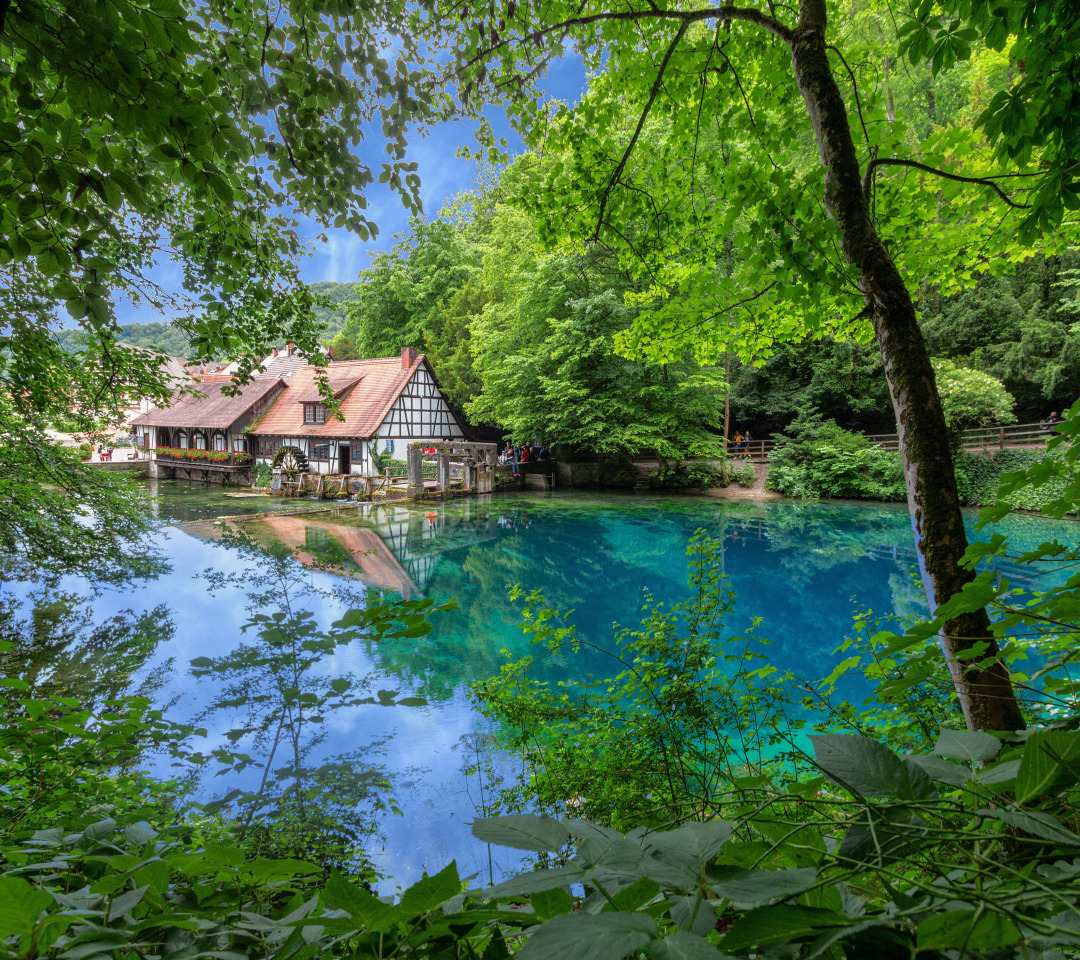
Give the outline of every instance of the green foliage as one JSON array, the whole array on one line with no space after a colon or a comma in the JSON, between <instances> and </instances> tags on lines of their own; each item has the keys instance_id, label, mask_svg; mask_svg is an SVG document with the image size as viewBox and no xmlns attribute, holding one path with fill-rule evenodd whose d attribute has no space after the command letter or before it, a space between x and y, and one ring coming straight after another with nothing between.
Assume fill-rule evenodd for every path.
<instances>
[{"instance_id":1,"label":"green foliage","mask_svg":"<svg viewBox=\"0 0 1080 960\"><path fill-rule=\"evenodd\" d=\"M730 475L718 465L709 461L690 461L661 464L661 468L649 476L649 484L654 489L669 489L693 487L702 490L712 487L726 487L730 481Z\"/></svg>"},{"instance_id":2,"label":"green foliage","mask_svg":"<svg viewBox=\"0 0 1080 960\"><path fill-rule=\"evenodd\" d=\"M581 636L562 614L545 606L542 596L515 588L510 596L526 600L523 627L541 653L505 665L498 676L474 685L474 694L482 710L512 726L511 745L521 751L525 770L521 784L505 792L503 801L513 809L528 809L532 803L547 811L578 811L597 823L622 829L668 822L672 818L707 818L718 813L719 796L742 776L750 781L784 762L777 745L790 741L795 729L787 711L790 701L775 683L766 643L752 632L728 637L723 624L735 600L721 573L717 544L700 534L690 542L690 599L666 608L644 593L641 626L617 630L611 650ZM532 679L529 671L538 660L566 661L583 650L605 652L620 668L615 678L549 683Z\"/></svg>"},{"instance_id":3,"label":"green foliage","mask_svg":"<svg viewBox=\"0 0 1080 960\"><path fill-rule=\"evenodd\" d=\"M625 454L644 448L658 451L662 457L717 456L724 380L719 370L698 365L689 355L678 354L661 363L627 359L617 354L614 341L630 326L637 311L626 302L642 285L628 281L617 260L602 248L579 254L544 252L534 238L540 224L526 210L525 194L538 188L536 171L524 161L515 166L511 183L521 196L515 204L496 207L482 275L493 300L472 323L472 351L483 392L466 407L476 419L497 423L518 440L551 437L562 447L587 453L606 452ZM512 259L505 256L507 248L517 251Z\"/></svg>"},{"instance_id":4,"label":"green foliage","mask_svg":"<svg viewBox=\"0 0 1080 960\"><path fill-rule=\"evenodd\" d=\"M269 486L272 479L272 469L266 462L258 461L253 464L251 469L252 483L252 487L265 488Z\"/></svg>"},{"instance_id":5,"label":"green foliage","mask_svg":"<svg viewBox=\"0 0 1080 960\"><path fill-rule=\"evenodd\" d=\"M1064 461L1063 451L1059 449L1055 451L1006 449L987 454L961 452L956 457L956 474L962 502L966 505L986 506L998 502L1000 484L1004 478L1049 460ZM1063 475L1039 487L1020 486L1001 498L1013 509L1037 511L1058 499L1065 490L1065 477Z\"/></svg>"},{"instance_id":6,"label":"green foliage","mask_svg":"<svg viewBox=\"0 0 1080 960\"><path fill-rule=\"evenodd\" d=\"M934 359L933 363L935 378L944 411L947 426L956 438L964 430L972 427L1014 423L1016 418L1013 412L1014 400L999 380L985 373L960 366L948 359Z\"/></svg>"},{"instance_id":7,"label":"green foliage","mask_svg":"<svg viewBox=\"0 0 1080 960\"><path fill-rule=\"evenodd\" d=\"M906 495L899 453L885 451L862 436L844 430L831 421L823 421L811 413L791 425L788 437L781 440L770 454L770 468L767 487L790 497L803 498L828 497L903 501Z\"/></svg>"},{"instance_id":8,"label":"green foliage","mask_svg":"<svg viewBox=\"0 0 1080 960\"><path fill-rule=\"evenodd\" d=\"M1024 233L1029 236L1040 230L1050 230L1060 224L1066 211L1075 211L1080 205L1077 162L1080 157L1080 140L1071 121L1080 107L1076 89L1064 79L1074 71L1080 58L1080 42L1075 31L1075 10L1067 0L1013 0L994 9L953 0L923 3L913 8L897 33L902 39L901 53L914 62L929 60L935 75L956 63L969 60L982 43L991 50L1006 53L1010 60L1023 66L1011 87L996 91L977 116L974 123L986 134L999 160L1018 165L1029 182L1030 204L1024 215Z\"/></svg>"},{"instance_id":9,"label":"green foliage","mask_svg":"<svg viewBox=\"0 0 1080 960\"><path fill-rule=\"evenodd\" d=\"M1067 286L1068 278L1075 270L1076 250L1049 257L1038 257L1017 266L1015 275L999 277L983 275L972 288L947 298L928 290L919 297L923 329L931 355L951 358L964 366L985 372L1001 380L1017 401L1022 422L1041 421L1050 409L1063 410L1080 394L1080 334L1067 308L1076 302Z\"/></svg>"},{"instance_id":10,"label":"green foliage","mask_svg":"<svg viewBox=\"0 0 1080 960\"><path fill-rule=\"evenodd\" d=\"M753 467L749 464L741 464L743 465L733 466L728 469L728 477L731 482L736 483L740 486L746 488L751 488L757 483L757 475Z\"/></svg>"},{"instance_id":11,"label":"green foliage","mask_svg":"<svg viewBox=\"0 0 1080 960\"><path fill-rule=\"evenodd\" d=\"M82 450L63 447L45 435L39 421L26 421L8 400L0 384L0 418L6 426L0 440L0 548L3 554L2 578L45 579L79 572L94 584L119 584L138 577L153 576L165 569L158 550L147 540L151 525L146 491L131 479L82 463Z\"/></svg>"}]
</instances>

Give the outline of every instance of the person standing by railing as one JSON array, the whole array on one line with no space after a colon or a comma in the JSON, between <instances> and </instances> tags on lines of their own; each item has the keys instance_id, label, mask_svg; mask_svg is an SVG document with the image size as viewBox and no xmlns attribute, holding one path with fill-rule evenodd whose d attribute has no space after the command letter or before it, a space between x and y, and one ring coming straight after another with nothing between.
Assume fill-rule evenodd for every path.
<instances>
[{"instance_id":1,"label":"person standing by railing","mask_svg":"<svg viewBox=\"0 0 1080 960\"><path fill-rule=\"evenodd\" d=\"M1052 432L1055 425L1064 421L1064 418L1058 415L1057 411L1052 411L1045 420L1040 421L1040 426L1044 428L1047 432Z\"/></svg>"}]
</instances>

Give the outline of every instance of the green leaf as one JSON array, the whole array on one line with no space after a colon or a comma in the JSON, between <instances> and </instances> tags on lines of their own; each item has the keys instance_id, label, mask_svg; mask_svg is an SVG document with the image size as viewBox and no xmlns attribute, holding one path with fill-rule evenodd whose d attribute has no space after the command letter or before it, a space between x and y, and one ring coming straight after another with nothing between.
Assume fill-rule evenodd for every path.
<instances>
[{"instance_id":1,"label":"green leaf","mask_svg":"<svg viewBox=\"0 0 1080 960\"><path fill-rule=\"evenodd\" d=\"M592 871L573 865L557 868L523 873L483 891L480 895L486 899L532 896L538 893L586 881L592 877Z\"/></svg>"},{"instance_id":2,"label":"green leaf","mask_svg":"<svg viewBox=\"0 0 1080 960\"><path fill-rule=\"evenodd\" d=\"M1016 800L1022 804L1040 796L1056 793L1080 780L1080 731L1045 730L1031 734L1025 744L1017 777Z\"/></svg>"},{"instance_id":3,"label":"green leaf","mask_svg":"<svg viewBox=\"0 0 1080 960\"><path fill-rule=\"evenodd\" d=\"M430 877L424 877L405 891L398 906L400 911L408 917L412 917L429 912L452 898L460 892L461 884L455 862L451 861L449 865L437 874Z\"/></svg>"},{"instance_id":4,"label":"green leaf","mask_svg":"<svg viewBox=\"0 0 1080 960\"><path fill-rule=\"evenodd\" d=\"M777 898L796 895L813 887L817 881L817 871L812 868L799 868L780 870L743 870L736 868L722 868L718 873L720 880L709 884L716 895L730 900L737 909L749 909L761 906Z\"/></svg>"},{"instance_id":5,"label":"green leaf","mask_svg":"<svg viewBox=\"0 0 1080 960\"><path fill-rule=\"evenodd\" d=\"M32 930L40 914L53 903L53 899L47 892L37 889L24 879L14 877L0 876L0 940L13 935L22 935Z\"/></svg>"},{"instance_id":6,"label":"green leaf","mask_svg":"<svg viewBox=\"0 0 1080 960\"><path fill-rule=\"evenodd\" d=\"M612 896L612 903L606 906L604 910L615 909L628 912L637 910L654 900L660 891L659 884L646 877L642 877Z\"/></svg>"},{"instance_id":7,"label":"green leaf","mask_svg":"<svg viewBox=\"0 0 1080 960\"><path fill-rule=\"evenodd\" d=\"M1049 814L1033 811L997 810L987 808L977 811L980 815L995 819L1038 837L1075 849L1080 847L1080 837L1066 829L1057 819Z\"/></svg>"},{"instance_id":8,"label":"green leaf","mask_svg":"<svg viewBox=\"0 0 1080 960\"><path fill-rule=\"evenodd\" d=\"M479 819L472 823L472 834L482 841L524 850L547 852L558 852L570 838L568 828L561 822L546 816L508 815L500 817Z\"/></svg>"},{"instance_id":9,"label":"green leaf","mask_svg":"<svg viewBox=\"0 0 1080 960\"><path fill-rule=\"evenodd\" d=\"M861 796L868 798L914 800L932 799L938 795L929 776L919 767L906 763L880 743L867 737L852 735L811 735L814 746L816 763L833 781Z\"/></svg>"},{"instance_id":10,"label":"green leaf","mask_svg":"<svg viewBox=\"0 0 1080 960\"><path fill-rule=\"evenodd\" d=\"M960 787L972 779L971 769L935 756L914 755L902 757L904 761L918 766L934 781Z\"/></svg>"},{"instance_id":11,"label":"green leaf","mask_svg":"<svg viewBox=\"0 0 1080 960\"><path fill-rule=\"evenodd\" d=\"M323 899L330 906L345 910L358 925L375 932L390 929L399 912L366 890L355 886L335 871L330 877L323 892Z\"/></svg>"},{"instance_id":12,"label":"green leaf","mask_svg":"<svg viewBox=\"0 0 1080 960\"><path fill-rule=\"evenodd\" d=\"M545 921L570 912L573 907L573 900L567 891L560 887L538 892L530 898L530 902L538 917Z\"/></svg>"},{"instance_id":13,"label":"green leaf","mask_svg":"<svg viewBox=\"0 0 1080 960\"><path fill-rule=\"evenodd\" d=\"M670 937L652 942L648 948L654 960L716 960L723 956L716 946L699 936L685 932L680 932Z\"/></svg>"},{"instance_id":14,"label":"green leaf","mask_svg":"<svg viewBox=\"0 0 1080 960\"><path fill-rule=\"evenodd\" d=\"M106 819L84 827L83 836L88 839L93 840L99 840L111 836L117 830L117 824L115 820L111 819Z\"/></svg>"},{"instance_id":15,"label":"green leaf","mask_svg":"<svg viewBox=\"0 0 1080 960\"><path fill-rule=\"evenodd\" d=\"M669 912L671 918L680 930L704 937L715 928L717 918L715 908L706 900L691 896L673 898Z\"/></svg>"},{"instance_id":16,"label":"green leaf","mask_svg":"<svg viewBox=\"0 0 1080 960\"><path fill-rule=\"evenodd\" d=\"M107 917L110 922L126 915L141 902L148 886L144 886L129 891L113 899L110 904Z\"/></svg>"},{"instance_id":17,"label":"green leaf","mask_svg":"<svg viewBox=\"0 0 1080 960\"><path fill-rule=\"evenodd\" d=\"M515 956L523 960L617 960L643 949L657 934L656 924L651 917L641 913L606 913L598 914L574 913L557 917L538 928Z\"/></svg>"},{"instance_id":18,"label":"green leaf","mask_svg":"<svg viewBox=\"0 0 1080 960\"><path fill-rule=\"evenodd\" d=\"M887 806L883 807L866 807L858 813L837 851L837 857L842 863L860 868L885 866L902 858L919 849L928 831L927 824L907 810Z\"/></svg>"},{"instance_id":19,"label":"green leaf","mask_svg":"<svg viewBox=\"0 0 1080 960\"><path fill-rule=\"evenodd\" d=\"M917 931L917 942L919 950L963 950L967 956L990 950L1003 948L1017 942L1022 934L1009 919L981 909L943 910L934 913L920 924Z\"/></svg>"},{"instance_id":20,"label":"green leaf","mask_svg":"<svg viewBox=\"0 0 1080 960\"><path fill-rule=\"evenodd\" d=\"M849 925L858 922L833 911L801 906L781 904L775 906L758 908L743 915L722 938L721 947L726 951L737 952L773 944L810 938L830 929Z\"/></svg>"},{"instance_id":21,"label":"green leaf","mask_svg":"<svg viewBox=\"0 0 1080 960\"><path fill-rule=\"evenodd\" d=\"M1009 783L1017 778L1021 762L1017 760L1010 760L997 763L987 768L975 771L974 777L979 783L992 784Z\"/></svg>"},{"instance_id":22,"label":"green leaf","mask_svg":"<svg viewBox=\"0 0 1080 960\"><path fill-rule=\"evenodd\" d=\"M979 731L963 731L943 729L933 749L934 754L942 757L976 763L992 759L1000 752L1001 742L991 734Z\"/></svg>"}]
</instances>

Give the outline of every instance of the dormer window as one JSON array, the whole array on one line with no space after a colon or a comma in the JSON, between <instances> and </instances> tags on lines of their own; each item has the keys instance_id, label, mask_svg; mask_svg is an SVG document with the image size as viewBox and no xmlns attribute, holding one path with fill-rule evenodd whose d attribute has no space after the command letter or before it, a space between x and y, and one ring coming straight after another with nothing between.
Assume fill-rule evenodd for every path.
<instances>
[{"instance_id":1,"label":"dormer window","mask_svg":"<svg viewBox=\"0 0 1080 960\"><path fill-rule=\"evenodd\" d=\"M322 403L304 403L304 423L321 425L325 423L326 411L326 405Z\"/></svg>"}]
</instances>

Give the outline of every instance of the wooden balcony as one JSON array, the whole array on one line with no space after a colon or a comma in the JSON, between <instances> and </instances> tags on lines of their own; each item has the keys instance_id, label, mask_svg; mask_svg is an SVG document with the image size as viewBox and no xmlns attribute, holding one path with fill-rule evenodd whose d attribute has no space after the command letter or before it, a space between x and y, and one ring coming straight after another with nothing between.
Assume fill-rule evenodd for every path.
<instances>
[{"instance_id":1,"label":"wooden balcony","mask_svg":"<svg viewBox=\"0 0 1080 960\"><path fill-rule=\"evenodd\" d=\"M160 463L191 470L214 471L223 471L227 472L251 468L253 462L251 454L225 454L221 451L190 451L203 456L192 456L175 452L165 452L159 449L154 452L153 458Z\"/></svg>"}]
</instances>

